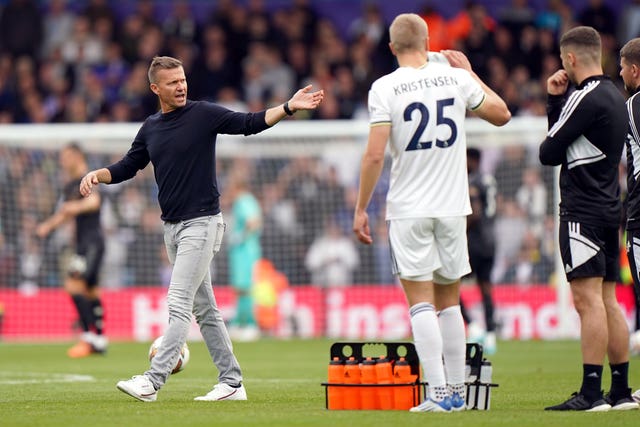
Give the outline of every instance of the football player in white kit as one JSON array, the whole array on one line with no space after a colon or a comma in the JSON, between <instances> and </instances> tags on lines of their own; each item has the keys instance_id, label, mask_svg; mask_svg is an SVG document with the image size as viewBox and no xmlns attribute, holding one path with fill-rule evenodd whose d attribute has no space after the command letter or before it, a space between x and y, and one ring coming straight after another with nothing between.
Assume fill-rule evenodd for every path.
<instances>
[{"instance_id":1,"label":"football player in white kit","mask_svg":"<svg viewBox=\"0 0 640 427\"><path fill-rule=\"evenodd\" d=\"M354 218L353 231L363 244L373 243L366 209L383 167L386 146L388 140L392 160L390 187L387 196L386 217L395 273L399 276L409 305L414 341L430 390L423 403L410 410L414 412L445 412L465 410L465 329L459 305L460 278L470 272L466 235L466 216L471 213L466 166L466 141L464 123L467 109L496 126L502 126L510 120L511 115L504 101L480 80L463 53L456 51L444 51L439 55L428 54L428 30L425 21L416 14L400 14L390 26L390 47L398 62L400 68L374 82L369 93L370 130L367 147L361 162L360 187Z\"/></svg>"}]
</instances>

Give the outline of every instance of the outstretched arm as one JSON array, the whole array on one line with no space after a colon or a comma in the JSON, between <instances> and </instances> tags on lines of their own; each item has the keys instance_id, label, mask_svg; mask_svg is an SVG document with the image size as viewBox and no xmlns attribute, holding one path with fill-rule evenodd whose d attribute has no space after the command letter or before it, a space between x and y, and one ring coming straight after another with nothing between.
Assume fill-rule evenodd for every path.
<instances>
[{"instance_id":1,"label":"outstretched arm","mask_svg":"<svg viewBox=\"0 0 640 427\"><path fill-rule=\"evenodd\" d=\"M92 189L94 185L98 185L100 183L110 183L112 179L109 169L105 168L100 168L102 169L95 170L88 173L82 178L80 185L79 190L82 195L86 197L92 193Z\"/></svg>"},{"instance_id":2,"label":"outstretched arm","mask_svg":"<svg viewBox=\"0 0 640 427\"><path fill-rule=\"evenodd\" d=\"M266 110L265 121L268 126L273 126L288 115L291 115L285 110L288 109L291 114L295 113L298 110L311 110L317 108L322 101L324 96L324 91L320 90L315 92L310 92L312 85L309 85L297 91L287 103Z\"/></svg>"}]
</instances>

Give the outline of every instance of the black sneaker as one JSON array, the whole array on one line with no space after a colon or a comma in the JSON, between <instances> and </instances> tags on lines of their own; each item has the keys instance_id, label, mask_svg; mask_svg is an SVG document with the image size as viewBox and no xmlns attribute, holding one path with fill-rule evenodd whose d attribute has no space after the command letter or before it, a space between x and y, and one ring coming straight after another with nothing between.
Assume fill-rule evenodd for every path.
<instances>
[{"instance_id":1,"label":"black sneaker","mask_svg":"<svg viewBox=\"0 0 640 427\"><path fill-rule=\"evenodd\" d=\"M610 405L612 410L624 411L625 410L632 410L639 409L640 405L632 398L631 393L631 389L628 389L626 394L619 396L615 396L611 394L611 391L604 396L604 400Z\"/></svg>"},{"instance_id":2,"label":"black sneaker","mask_svg":"<svg viewBox=\"0 0 640 427\"><path fill-rule=\"evenodd\" d=\"M597 412L607 412L612 406L603 399L598 399L594 401L590 401L583 395L575 391L569 399L562 403L554 406L546 407L545 410L556 411L574 411Z\"/></svg>"}]
</instances>

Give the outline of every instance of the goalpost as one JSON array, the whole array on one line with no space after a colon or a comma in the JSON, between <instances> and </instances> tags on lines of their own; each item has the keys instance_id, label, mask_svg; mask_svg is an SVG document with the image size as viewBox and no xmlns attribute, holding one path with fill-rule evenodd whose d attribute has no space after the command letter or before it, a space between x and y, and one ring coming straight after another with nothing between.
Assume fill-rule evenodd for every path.
<instances>
[{"instance_id":1,"label":"goalpost","mask_svg":"<svg viewBox=\"0 0 640 427\"><path fill-rule=\"evenodd\" d=\"M310 246L332 226L354 245L357 261L355 265L342 267L355 286L366 285L384 286L393 284L384 229L384 196L388 179L388 164L371 203L370 216L376 232L371 248L356 244L350 230L358 182L360 158L366 145L369 126L365 120L348 121L286 121L260 134L247 137L220 135L216 143L217 173L224 216L230 218L229 202L224 191L231 173L243 175L262 206L265 223L262 239L264 256L288 279L290 286L311 285L314 274L307 258ZM0 290L16 289L24 293L60 287L62 265L73 232L69 226L62 228L44 243L33 236L34 225L53 211L64 180L57 163L57 151L70 142L77 142L88 154L90 169L104 166L118 159L127 151L140 126L136 123L111 124L0 125ZM482 149L482 171L495 174L498 181L499 204L496 225L497 256L494 274L497 289L507 285L516 290L538 285L554 287L557 303L557 338L576 335L570 330L572 306L557 247L556 231L558 194L556 170L540 166L537 157L538 146L546 134L546 118L515 118L504 127L497 128L477 119L468 119L467 128L468 145ZM135 180L116 185L99 187L105 198L101 215L108 245L101 280L103 289L121 289L136 286L166 286L169 269L162 248L162 225L159 219L153 173L149 165ZM227 259L224 249L214 261L216 283L228 284ZM525 195L544 194L535 209Z\"/></svg>"}]
</instances>

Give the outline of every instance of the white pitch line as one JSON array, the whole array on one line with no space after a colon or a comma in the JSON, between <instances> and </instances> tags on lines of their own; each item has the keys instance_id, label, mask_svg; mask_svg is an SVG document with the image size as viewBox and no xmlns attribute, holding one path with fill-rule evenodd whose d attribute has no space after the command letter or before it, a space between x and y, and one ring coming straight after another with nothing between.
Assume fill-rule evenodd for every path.
<instances>
[{"instance_id":1,"label":"white pitch line","mask_svg":"<svg viewBox=\"0 0 640 427\"><path fill-rule=\"evenodd\" d=\"M0 384L7 385L36 384L66 383L81 382L93 382L97 380L91 375L74 374L54 373L21 372L0 371Z\"/></svg>"},{"instance_id":2,"label":"white pitch line","mask_svg":"<svg viewBox=\"0 0 640 427\"><path fill-rule=\"evenodd\" d=\"M243 382L254 383L310 383L316 383L317 381L310 379L298 379L270 378L245 378Z\"/></svg>"},{"instance_id":3,"label":"white pitch line","mask_svg":"<svg viewBox=\"0 0 640 427\"><path fill-rule=\"evenodd\" d=\"M24 372L4 371L0 371L0 385L44 384L59 383L90 382L109 382L107 381L99 381L94 377L90 375L75 374L53 373ZM304 383L315 384L319 380L300 378L245 378L244 382L249 384L256 383L269 383L274 384L297 383ZM201 379L183 378L172 378L173 381L199 383L209 382Z\"/></svg>"},{"instance_id":4,"label":"white pitch line","mask_svg":"<svg viewBox=\"0 0 640 427\"><path fill-rule=\"evenodd\" d=\"M244 384L266 384L288 384L292 383L307 384L319 384L322 380L309 379L297 378L256 378L246 377L242 380ZM175 378L171 377L170 380L173 381L188 382L194 384L210 384L211 380L199 378L196 379L183 377L179 378Z\"/></svg>"}]
</instances>

